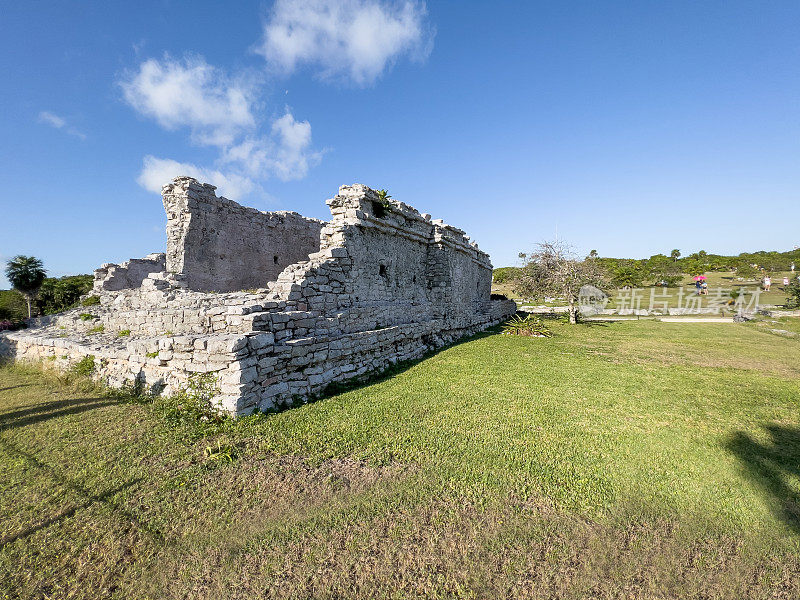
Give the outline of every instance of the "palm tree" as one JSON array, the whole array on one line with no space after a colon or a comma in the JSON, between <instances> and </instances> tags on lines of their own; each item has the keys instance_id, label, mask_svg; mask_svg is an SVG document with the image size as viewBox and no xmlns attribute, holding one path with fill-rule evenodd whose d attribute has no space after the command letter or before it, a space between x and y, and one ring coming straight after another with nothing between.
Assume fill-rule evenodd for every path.
<instances>
[{"instance_id":1,"label":"palm tree","mask_svg":"<svg viewBox=\"0 0 800 600\"><path fill-rule=\"evenodd\" d=\"M13 286L25 299L27 303L28 313L28 318L32 317L31 310L32 300L34 299L46 276L46 271L41 260L32 256L17 255L8 261L5 271L6 276Z\"/></svg>"}]
</instances>

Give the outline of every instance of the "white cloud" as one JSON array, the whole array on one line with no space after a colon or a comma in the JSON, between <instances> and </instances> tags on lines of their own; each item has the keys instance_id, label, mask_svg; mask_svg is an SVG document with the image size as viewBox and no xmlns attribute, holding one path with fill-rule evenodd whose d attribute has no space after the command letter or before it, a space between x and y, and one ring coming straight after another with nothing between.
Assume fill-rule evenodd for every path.
<instances>
[{"instance_id":1,"label":"white cloud","mask_svg":"<svg viewBox=\"0 0 800 600\"><path fill-rule=\"evenodd\" d=\"M127 73L120 83L126 101L138 112L153 119L167 131L184 127L189 128L193 142L218 147L221 154L216 162L225 169L203 167L148 155L144 160L144 168L137 181L146 189L160 193L162 186L178 175L189 175L217 186L224 193L239 198L255 190L254 181L276 176L283 180L303 178L320 157L311 147L311 125L306 121L296 121L289 111L274 122L264 124L268 129L264 135L258 132L260 124L255 110L256 88L228 76L221 70L208 64L202 57L192 57L178 61L167 56L162 60L150 59L143 62L136 71Z\"/></svg>"},{"instance_id":2,"label":"white cloud","mask_svg":"<svg viewBox=\"0 0 800 600\"><path fill-rule=\"evenodd\" d=\"M47 111L43 111L39 113L39 120L44 123L48 124L58 129L62 128L66 125L66 121L62 118L58 116L53 113Z\"/></svg>"},{"instance_id":3,"label":"white cloud","mask_svg":"<svg viewBox=\"0 0 800 600\"><path fill-rule=\"evenodd\" d=\"M231 74L206 62L202 56L188 56L180 60L165 55L160 59L149 58L124 74L118 82L126 102L135 110L168 130L187 129L193 143L218 148L219 155L212 168L150 155L145 156L138 182L145 189L155 192L178 175L188 175L217 186L221 193L238 199L256 190L263 192L257 182L274 176L285 181L305 177L310 168L321 160L322 153L313 149L311 126L308 121L298 121L289 110L274 120L264 119L260 98L262 81L246 77L244 70ZM418 61L426 58L432 48L433 30L426 22L427 8L422 0L277 0L263 30L263 38L257 51L265 57L271 67L290 72L303 64L318 67L323 78L345 77L360 85L370 84L402 55ZM40 119L52 126L84 138L59 116L43 112ZM134 44L137 55L143 45Z\"/></svg>"},{"instance_id":4,"label":"white cloud","mask_svg":"<svg viewBox=\"0 0 800 600\"><path fill-rule=\"evenodd\" d=\"M358 85L366 85L372 82L401 55L409 55L412 59L421 60L427 57L432 47L433 31L425 24L426 10L425 4L407 0L401 3L376 0L277 0L269 19L265 24L263 39L257 50L270 63L289 73L303 63L318 65L324 78L346 75Z\"/></svg>"},{"instance_id":5,"label":"white cloud","mask_svg":"<svg viewBox=\"0 0 800 600\"><path fill-rule=\"evenodd\" d=\"M169 130L185 127L190 128L193 140L202 144L224 146L232 144L239 134L254 127L255 123L252 106L254 95L253 87L242 79L237 81L229 77L221 70L209 64L201 57L190 56L181 61L165 56L163 60L150 59L143 62L137 71L126 75L120 83L126 101L138 112L154 119L163 127Z\"/></svg>"},{"instance_id":6,"label":"white cloud","mask_svg":"<svg viewBox=\"0 0 800 600\"><path fill-rule=\"evenodd\" d=\"M52 127L63 131L68 134L83 140L86 140L86 135L77 129L69 125L65 119L49 111L41 111L38 117L40 122L48 125Z\"/></svg>"},{"instance_id":7,"label":"white cloud","mask_svg":"<svg viewBox=\"0 0 800 600\"><path fill-rule=\"evenodd\" d=\"M161 192L162 186L170 182L176 177L181 175L190 176L202 182L211 184L217 187L217 193L233 199L238 199L252 192L257 187L251 179L236 173L224 173L218 170L202 168L190 163L183 163L170 159L158 158L148 154L143 161L143 167L137 181L144 189L157 193Z\"/></svg>"},{"instance_id":8,"label":"white cloud","mask_svg":"<svg viewBox=\"0 0 800 600\"><path fill-rule=\"evenodd\" d=\"M272 168L279 178L283 180L300 179L307 174L310 164L316 164L321 158L321 154L310 151L311 141L311 124L307 121L299 122L294 119L293 115L287 112L284 116L274 122L272 126L272 131L277 141L277 149Z\"/></svg>"},{"instance_id":9,"label":"white cloud","mask_svg":"<svg viewBox=\"0 0 800 600\"><path fill-rule=\"evenodd\" d=\"M218 187L220 193L237 200L255 191L262 191L255 182L275 176L283 181L300 179L306 176L309 169L320 161L322 153L312 150L311 124L307 121L297 121L289 111L272 123L270 134L263 136L251 136L232 146L223 148L215 168L208 168L189 163L147 155L143 161L143 168L137 180L142 187L150 191L160 193L161 187L179 175L187 175Z\"/></svg>"},{"instance_id":10,"label":"white cloud","mask_svg":"<svg viewBox=\"0 0 800 600\"><path fill-rule=\"evenodd\" d=\"M311 124L307 121L297 121L289 111L272 123L271 135L258 138L247 138L237 145L226 149L222 158L222 162L237 164L252 176L256 177L273 174L283 181L300 179L306 176L310 167L318 163L322 154L312 149Z\"/></svg>"}]
</instances>

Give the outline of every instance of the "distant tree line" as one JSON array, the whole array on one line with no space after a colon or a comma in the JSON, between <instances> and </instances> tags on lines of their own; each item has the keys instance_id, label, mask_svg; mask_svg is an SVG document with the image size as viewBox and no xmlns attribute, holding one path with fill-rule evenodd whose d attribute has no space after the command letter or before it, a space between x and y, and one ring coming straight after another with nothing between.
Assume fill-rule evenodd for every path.
<instances>
[{"instance_id":1,"label":"distant tree line","mask_svg":"<svg viewBox=\"0 0 800 600\"><path fill-rule=\"evenodd\" d=\"M681 256L680 250L674 249L668 254L657 254L645 259L634 259L602 257L593 249L585 259L594 261L606 274L612 287L638 287L646 284L674 286L681 282L685 275L693 276L708 272L729 272L745 279L757 278L764 274L789 271L793 263L800 269L800 249L786 252L762 251L731 256L712 254L702 250L687 256ZM524 267L502 267L494 270L494 283L516 283L523 275Z\"/></svg>"}]
</instances>

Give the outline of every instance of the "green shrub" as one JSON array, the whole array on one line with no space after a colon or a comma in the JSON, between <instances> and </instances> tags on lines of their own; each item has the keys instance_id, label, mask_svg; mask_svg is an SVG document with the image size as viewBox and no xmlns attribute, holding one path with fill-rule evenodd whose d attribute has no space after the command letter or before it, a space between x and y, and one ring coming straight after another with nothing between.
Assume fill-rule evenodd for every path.
<instances>
[{"instance_id":1,"label":"green shrub","mask_svg":"<svg viewBox=\"0 0 800 600\"><path fill-rule=\"evenodd\" d=\"M552 333L548 326L537 316L529 314L523 318L516 315L504 324L502 330L503 334L512 335L516 335L534 337L551 337Z\"/></svg>"},{"instance_id":2,"label":"green shrub","mask_svg":"<svg viewBox=\"0 0 800 600\"><path fill-rule=\"evenodd\" d=\"M786 306L792 309L800 308L800 281L795 277L793 272L793 277L792 281L788 287L786 291L788 296Z\"/></svg>"},{"instance_id":3,"label":"green shrub","mask_svg":"<svg viewBox=\"0 0 800 600\"><path fill-rule=\"evenodd\" d=\"M620 288L625 287L640 287L643 283L647 275L640 266L632 264L618 266L612 273L612 278L611 282L613 286Z\"/></svg>"},{"instance_id":4,"label":"green shrub","mask_svg":"<svg viewBox=\"0 0 800 600\"><path fill-rule=\"evenodd\" d=\"M663 281L666 285L666 287L674 287L683 280L683 275L663 275L655 282L658 284Z\"/></svg>"},{"instance_id":5,"label":"green shrub","mask_svg":"<svg viewBox=\"0 0 800 600\"><path fill-rule=\"evenodd\" d=\"M392 197L385 188L377 191L378 201L373 201L372 203L373 211L376 217L383 218L391 211L392 205L390 201Z\"/></svg>"},{"instance_id":6,"label":"green shrub","mask_svg":"<svg viewBox=\"0 0 800 600\"><path fill-rule=\"evenodd\" d=\"M154 352L150 352L146 353L146 357L149 358L154 358L158 357L159 353L160 352L156 351Z\"/></svg>"},{"instance_id":7,"label":"green shrub","mask_svg":"<svg viewBox=\"0 0 800 600\"><path fill-rule=\"evenodd\" d=\"M41 314L51 314L61 312L77 305L80 297L89 292L93 284L93 275L76 275L57 278L46 278L39 290L36 303Z\"/></svg>"},{"instance_id":8,"label":"green shrub","mask_svg":"<svg viewBox=\"0 0 800 600\"><path fill-rule=\"evenodd\" d=\"M80 305L84 307L94 306L100 304L100 297L96 295L91 295L80 301Z\"/></svg>"},{"instance_id":9,"label":"green shrub","mask_svg":"<svg viewBox=\"0 0 800 600\"><path fill-rule=\"evenodd\" d=\"M219 392L217 377L212 373L194 373L189 377L189 381L184 389L170 397L159 399L155 405L165 418L175 424L202 422L208 424L219 424L225 419L225 415L221 414L213 399Z\"/></svg>"},{"instance_id":10,"label":"green shrub","mask_svg":"<svg viewBox=\"0 0 800 600\"><path fill-rule=\"evenodd\" d=\"M92 328L87 331L88 334L93 334L100 333L104 332L104 326L105 325L101 324L97 326Z\"/></svg>"},{"instance_id":11,"label":"green shrub","mask_svg":"<svg viewBox=\"0 0 800 600\"><path fill-rule=\"evenodd\" d=\"M125 337L130 336L131 332L129 329L125 329L118 332L118 337Z\"/></svg>"},{"instance_id":12,"label":"green shrub","mask_svg":"<svg viewBox=\"0 0 800 600\"><path fill-rule=\"evenodd\" d=\"M736 275L745 279L753 279L757 277L760 272L749 263L742 263L736 267Z\"/></svg>"},{"instance_id":13,"label":"green shrub","mask_svg":"<svg viewBox=\"0 0 800 600\"><path fill-rule=\"evenodd\" d=\"M71 367L70 372L74 375L84 377L90 377L95 371L95 355L87 355Z\"/></svg>"},{"instance_id":14,"label":"green shrub","mask_svg":"<svg viewBox=\"0 0 800 600\"><path fill-rule=\"evenodd\" d=\"M6 320L14 322L20 321L27 318L27 310L26 303L23 296L19 292L12 290L0 290L0 321Z\"/></svg>"},{"instance_id":15,"label":"green shrub","mask_svg":"<svg viewBox=\"0 0 800 600\"><path fill-rule=\"evenodd\" d=\"M81 313L79 316L82 321L87 321L91 320L95 318L95 316L89 313Z\"/></svg>"},{"instance_id":16,"label":"green shrub","mask_svg":"<svg viewBox=\"0 0 800 600\"><path fill-rule=\"evenodd\" d=\"M210 460L219 460L225 462L232 462L239 457L239 451L237 447L228 443L224 443L219 439L215 445L206 446L204 454Z\"/></svg>"}]
</instances>

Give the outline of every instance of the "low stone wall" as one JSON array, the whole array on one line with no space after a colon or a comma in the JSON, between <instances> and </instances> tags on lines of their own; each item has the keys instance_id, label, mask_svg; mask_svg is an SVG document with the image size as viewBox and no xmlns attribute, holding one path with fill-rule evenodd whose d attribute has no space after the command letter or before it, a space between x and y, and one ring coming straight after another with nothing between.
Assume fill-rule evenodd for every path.
<instances>
[{"instance_id":1,"label":"low stone wall","mask_svg":"<svg viewBox=\"0 0 800 600\"><path fill-rule=\"evenodd\" d=\"M46 331L23 330L0 335L0 356L13 358L17 361L40 363L65 371L88 356L93 356L95 366L93 378L114 388L137 385L144 386L147 392L155 394L173 394L185 388L192 373L214 372L220 379L235 377L238 351L242 336L231 335L217 336L187 336L126 339L100 334L59 338ZM231 413L231 408L220 403L220 407Z\"/></svg>"}]
</instances>

